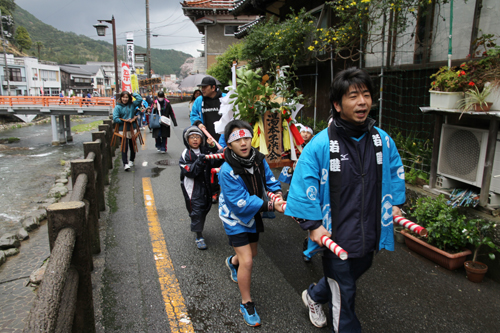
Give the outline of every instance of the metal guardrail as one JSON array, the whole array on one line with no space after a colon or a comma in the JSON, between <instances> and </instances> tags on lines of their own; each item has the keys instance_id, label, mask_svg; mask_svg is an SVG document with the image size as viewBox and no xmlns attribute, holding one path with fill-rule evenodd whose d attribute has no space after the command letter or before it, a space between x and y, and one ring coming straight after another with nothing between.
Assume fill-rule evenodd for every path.
<instances>
[{"instance_id":1,"label":"metal guardrail","mask_svg":"<svg viewBox=\"0 0 500 333\"><path fill-rule=\"evenodd\" d=\"M45 96L0 96L0 105L18 106L21 105L33 105L45 107L54 106L77 106L81 107L88 106L109 106L114 108L115 104L115 99L108 97L94 97L90 98L84 97L67 97Z\"/></svg>"},{"instance_id":2,"label":"metal guardrail","mask_svg":"<svg viewBox=\"0 0 500 333\"><path fill-rule=\"evenodd\" d=\"M61 202L50 205L47 209L49 241L51 253L49 262L44 276L23 331L27 333L36 332L95 332L95 326L91 274L93 267L92 254L100 253L99 220L99 212L105 210L104 185L109 184L108 170L112 167L112 157L114 153L110 145L112 134L111 128L112 120L105 120L103 125L99 125L99 131L92 133L92 142L83 143L85 159L71 160L71 176L73 184L73 189L69 202Z\"/></svg>"}]
</instances>

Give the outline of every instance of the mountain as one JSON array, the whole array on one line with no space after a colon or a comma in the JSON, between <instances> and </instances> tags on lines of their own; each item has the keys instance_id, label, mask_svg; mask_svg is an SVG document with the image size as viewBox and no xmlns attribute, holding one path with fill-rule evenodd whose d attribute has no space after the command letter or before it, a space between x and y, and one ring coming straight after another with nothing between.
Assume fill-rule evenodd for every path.
<instances>
[{"instance_id":1,"label":"mountain","mask_svg":"<svg viewBox=\"0 0 500 333\"><path fill-rule=\"evenodd\" d=\"M14 19L16 26L24 26L29 33L32 41L32 48L24 53L38 57L38 53L37 42L41 42L40 57L43 60L53 61L62 64L84 64L88 61L113 61L113 45L107 42L94 40L83 35L78 35L72 32L63 32L39 20L27 11L18 6L13 14ZM151 66L155 74L179 74L181 66L187 58L193 57L186 53L174 50L169 50L157 49L151 48ZM123 54L124 49L121 45L117 45L117 53L118 61L124 59ZM135 45L135 51L138 53L146 53L146 49L142 47Z\"/></svg>"}]
</instances>

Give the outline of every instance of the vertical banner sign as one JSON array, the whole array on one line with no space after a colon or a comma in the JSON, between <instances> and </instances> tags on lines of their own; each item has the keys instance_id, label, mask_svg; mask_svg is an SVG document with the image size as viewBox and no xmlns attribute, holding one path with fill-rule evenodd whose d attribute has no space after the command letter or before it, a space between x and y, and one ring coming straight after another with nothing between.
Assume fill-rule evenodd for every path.
<instances>
[{"instance_id":1,"label":"vertical banner sign","mask_svg":"<svg viewBox=\"0 0 500 333\"><path fill-rule=\"evenodd\" d=\"M122 62L122 91L127 91L131 93L132 93L131 80L131 76L129 67L126 63Z\"/></svg>"},{"instance_id":2,"label":"vertical banner sign","mask_svg":"<svg viewBox=\"0 0 500 333\"><path fill-rule=\"evenodd\" d=\"M277 112L272 112L268 111L263 114L264 130L266 134L266 139L268 154L266 157L268 163L280 163L281 160L282 142L281 113Z\"/></svg>"},{"instance_id":3,"label":"vertical banner sign","mask_svg":"<svg viewBox=\"0 0 500 333\"><path fill-rule=\"evenodd\" d=\"M126 33L127 51L127 63L129 66L131 73L135 73L134 53L134 48L133 33Z\"/></svg>"},{"instance_id":4,"label":"vertical banner sign","mask_svg":"<svg viewBox=\"0 0 500 333\"><path fill-rule=\"evenodd\" d=\"M139 91L139 87L137 75L136 74L132 74L131 77L131 87L133 92L137 92Z\"/></svg>"}]
</instances>

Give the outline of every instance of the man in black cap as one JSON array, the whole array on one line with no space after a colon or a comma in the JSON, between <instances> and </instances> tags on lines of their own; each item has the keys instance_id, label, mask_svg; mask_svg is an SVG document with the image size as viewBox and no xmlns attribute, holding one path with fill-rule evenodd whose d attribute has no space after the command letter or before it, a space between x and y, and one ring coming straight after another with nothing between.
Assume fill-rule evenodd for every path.
<instances>
[{"instance_id":1,"label":"man in black cap","mask_svg":"<svg viewBox=\"0 0 500 333\"><path fill-rule=\"evenodd\" d=\"M205 76L199 86L202 92L202 96L200 96L194 101L190 115L191 124L199 127L200 129L205 128L212 136L215 140L219 141L220 134L215 133L214 122L219 121L221 117L219 114L220 104L220 98L226 95L217 88L216 80L210 76Z\"/></svg>"},{"instance_id":2,"label":"man in black cap","mask_svg":"<svg viewBox=\"0 0 500 333\"><path fill-rule=\"evenodd\" d=\"M200 128L201 129L206 129L211 136L218 142L221 134L216 133L215 130L214 123L220 120L219 110L221 105L220 98L226 95L218 89L216 80L212 76L207 76L202 79L202 83L198 85L202 92L202 96L200 96L194 101L190 115L191 124ZM217 201L219 189L218 180L216 176L212 185L212 191L214 194L212 198L212 203L216 203Z\"/></svg>"}]
</instances>

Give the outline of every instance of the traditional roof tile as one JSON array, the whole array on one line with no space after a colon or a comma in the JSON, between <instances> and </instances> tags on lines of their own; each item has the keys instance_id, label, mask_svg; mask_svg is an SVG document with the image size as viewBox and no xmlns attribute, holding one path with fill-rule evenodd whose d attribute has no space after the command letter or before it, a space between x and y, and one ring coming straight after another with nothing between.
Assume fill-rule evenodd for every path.
<instances>
[{"instance_id":1,"label":"traditional roof tile","mask_svg":"<svg viewBox=\"0 0 500 333\"><path fill-rule=\"evenodd\" d=\"M186 0L182 2L181 3L182 7L198 8L209 9L224 9L229 10L233 8L234 6L235 0Z\"/></svg>"}]
</instances>

